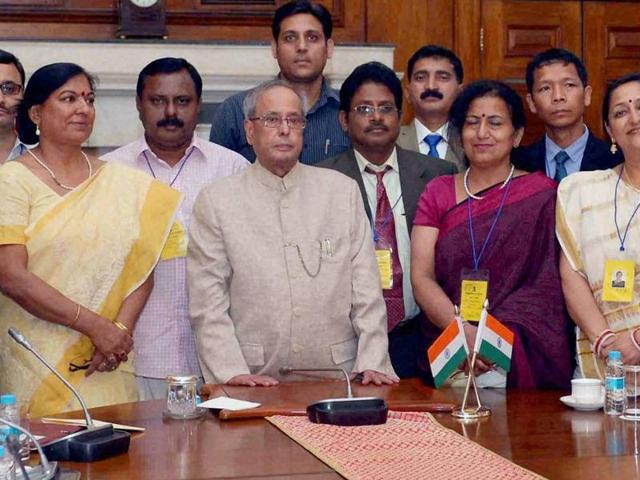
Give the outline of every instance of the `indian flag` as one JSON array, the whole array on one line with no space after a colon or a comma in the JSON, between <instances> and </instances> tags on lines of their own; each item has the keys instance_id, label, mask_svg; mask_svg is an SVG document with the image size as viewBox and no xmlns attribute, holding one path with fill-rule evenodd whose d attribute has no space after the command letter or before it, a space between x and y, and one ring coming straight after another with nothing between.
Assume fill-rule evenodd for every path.
<instances>
[{"instance_id":1,"label":"indian flag","mask_svg":"<svg viewBox=\"0 0 640 480\"><path fill-rule=\"evenodd\" d=\"M437 339L428 350L428 358L431 368L436 388L439 388L446 380L460 365L467 357L467 348L466 339L462 329L462 323L457 316Z\"/></svg>"},{"instance_id":2,"label":"indian flag","mask_svg":"<svg viewBox=\"0 0 640 480\"><path fill-rule=\"evenodd\" d=\"M481 320L478 330L476 341L476 350L480 356L487 360L496 364L507 372L510 370L512 351L514 338L514 334L494 317L486 313Z\"/></svg>"}]
</instances>

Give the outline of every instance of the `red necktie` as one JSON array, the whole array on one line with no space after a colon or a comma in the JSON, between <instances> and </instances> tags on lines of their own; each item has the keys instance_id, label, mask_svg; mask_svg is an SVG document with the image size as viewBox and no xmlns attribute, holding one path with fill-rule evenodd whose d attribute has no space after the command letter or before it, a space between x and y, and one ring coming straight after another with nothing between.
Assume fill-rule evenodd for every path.
<instances>
[{"instance_id":1,"label":"red necktie","mask_svg":"<svg viewBox=\"0 0 640 480\"><path fill-rule=\"evenodd\" d=\"M377 180L376 189L377 204L375 220L374 239L376 245L376 249L386 249L391 248L392 274L392 288L383 290L383 294L386 305L388 321L388 331L390 331L399 323L403 320L405 316L403 294L403 273L398 254L396 237L395 232L395 223L392 209L383 181L384 174L392 168L388 165L385 170L377 172L367 166L365 171L376 176Z\"/></svg>"}]
</instances>

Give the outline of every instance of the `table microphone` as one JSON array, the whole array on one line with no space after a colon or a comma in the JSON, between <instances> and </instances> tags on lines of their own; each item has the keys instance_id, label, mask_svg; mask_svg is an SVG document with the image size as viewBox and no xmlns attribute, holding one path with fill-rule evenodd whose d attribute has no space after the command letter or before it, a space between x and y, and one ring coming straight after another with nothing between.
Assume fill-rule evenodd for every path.
<instances>
[{"instance_id":1,"label":"table microphone","mask_svg":"<svg viewBox=\"0 0 640 480\"><path fill-rule=\"evenodd\" d=\"M92 419L85 402L74 387L48 362L42 356L17 329L11 326L8 330L9 336L20 345L29 351L69 388L78 400L82 408L87 426L86 430L76 432L53 441L42 447L50 459L62 461L90 462L112 457L127 452L130 444L130 434L126 432L113 430L113 425L109 424L97 427Z\"/></svg>"},{"instance_id":2,"label":"table microphone","mask_svg":"<svg viewBox=\"0 0 640 480\"><path fill-rule=\"evenodd\" d=\"M33 434L19 425L13 423L0 417L0 423L4 424L23 433L28 436L35 446L38 452L40 459L40 465L31 469L28 474L28 477L24 477L24 473L22 476L23 479L34 480L47 480L54 479L58 471L58 467L57 462L49 462L40 444Z\"/></svg>"},{"instance_id":3,"label":"table microphone","mask_svg":"<svg viewBox=\"0 0 640 480\"><path fill-rule=\"evenodd\" d=\"M388 406L382 398L374 397L363 397L357 398L353 396L349 374L342 368L301 368L281 367L278 372L284 376L296 372L326 372L330 371L343 372L347 385L347 398L334 398L321 400L312 404L307 407L307 416L311 422L344 426L373 425L386 423L388 411Z\"/></svg>"}]
</instances>

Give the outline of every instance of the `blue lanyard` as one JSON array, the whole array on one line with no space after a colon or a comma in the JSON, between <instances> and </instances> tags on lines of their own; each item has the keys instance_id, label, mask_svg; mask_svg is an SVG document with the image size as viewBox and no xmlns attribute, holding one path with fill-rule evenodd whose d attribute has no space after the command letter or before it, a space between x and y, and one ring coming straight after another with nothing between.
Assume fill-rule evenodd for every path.
<instances>
[{"instance_id":1,"label":"blue lanyard","mask_svg":"<svg viewBox=\"0 0 640 480\"><path fill-rule=\"evenodd\" d=\"M474 271L478 271L480 262L501 215L511 184L511 179L506 186L501 203L491 226L480 251L478 255L476 249L475 236L473 227L473 223L471 209L471 197L467 198L468 212L468 220L470 237L474 264Z\"/></svg>"},{"instance_id":2,"label":"blue lanyard","mask_svg":"<svg viewBox=\"0 0 640 480\"><path fill-rule=\"evenodd\" d=\"M624 167L622 164L615 188L614 199L614 221L616 228L617 233L620 243L620 251L625 251L624 245L628 232L631 223L636 214L640 208L640 201L636 206L628 222L624 231L624 235L621 237L619 226L617 220L617 199L618 187L620 182Z\"/></svg>"},{"instance_id":3,"label":"blue lanyard","mask_svg":"<svg viewBox=\"0 0 640 480\"><path fill-rule=\"evenodd\" d=\"M191 155L195 149L195 147L192 147L185 159L182 162L182 164L173 179L170 181L169 185L171 188L181 173L184 167ZM151 165L147 156L146 151L143 151L143 155L147 164L149 170L153 177L157 180L157 177Z\"/></svg>"}]
</instances>

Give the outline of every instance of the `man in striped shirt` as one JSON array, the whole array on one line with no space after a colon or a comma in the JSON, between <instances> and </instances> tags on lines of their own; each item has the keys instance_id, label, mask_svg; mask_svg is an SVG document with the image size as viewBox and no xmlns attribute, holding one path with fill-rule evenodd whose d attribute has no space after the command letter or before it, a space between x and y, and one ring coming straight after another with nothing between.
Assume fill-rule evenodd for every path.
<instances>
[{"instance_id":1,"label":"man in striped shirt","mask_svg":"<svg viewBox=\"0 0 640 480\"><path fill-rule=\"evenodd\" d=\"M104 160L119 162L144 171L183 193L183 200L177 215L176 224L170 235L154 274L154 288L136 326L134 333L134 363L141 399L165 398L165 379L167 375L194 374L201 377L194 338L189 320L186 280L186 264L187 232L195 199L201 189L216 179L236 173L249 164L242 156L230 150L199 138L194 133L201 102L202 80L196 69L183 58L161 58L152 62L141 71L138 79L136 104L145 132L141 138L104 156Z\"/></svg>"},{"instance_id":2,"label":"man in striped shirt","mask_svg":"<svg viewBox=\"0 0 640 480\"><path fill-rule=\"evenodd\" d=\"M298 94L304 99L307 112L307 124L303 136L303 146L299 161L306 164L313 164L342 152L350 146L350 141L341 128L338 120L339 104L338 93L329 86L322 73L328 58L333 54L334 44L331 38L332 30L331 14L324 6L305 0L296 0L285 4L276 10L272 24L272 52L278 63L280 70L279 77L289 82ZM244 131L242 105L248 91L244 91L227 98L217 109L213 117L210 140L240 153L253 163L256 157L254 150L248 142Z\"/></svg>"}]
</instances>

